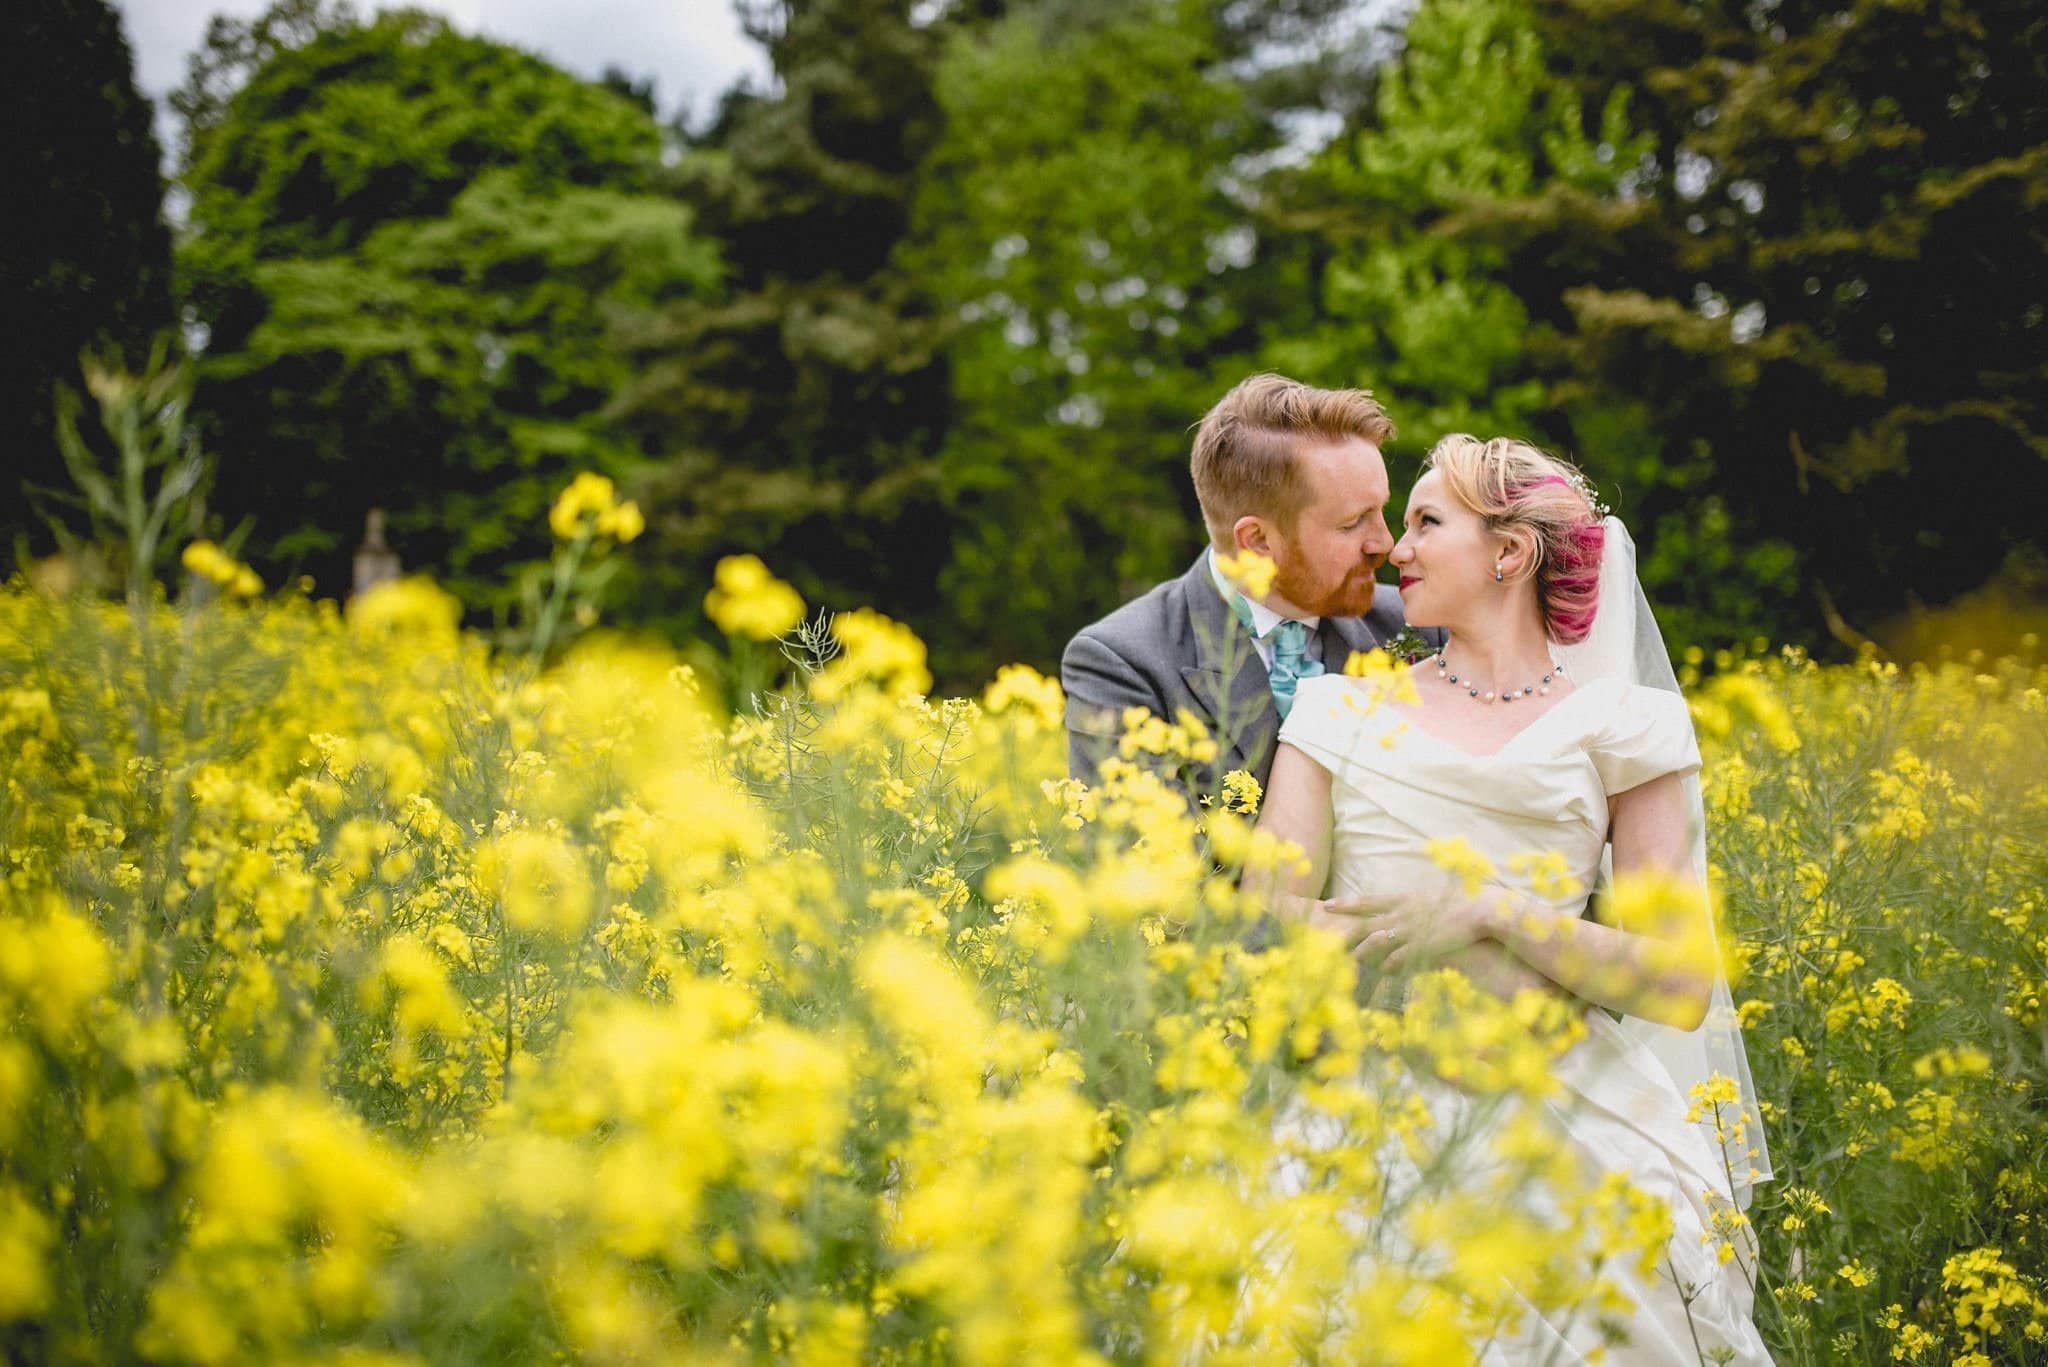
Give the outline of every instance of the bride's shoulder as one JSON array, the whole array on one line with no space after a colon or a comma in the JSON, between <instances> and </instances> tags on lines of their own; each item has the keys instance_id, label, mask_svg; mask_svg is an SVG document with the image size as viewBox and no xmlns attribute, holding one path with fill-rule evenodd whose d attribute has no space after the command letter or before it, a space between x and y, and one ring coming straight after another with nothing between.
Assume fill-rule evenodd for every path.
<instances>
[{"instance_id":1,"label":"bride's shoulder","mask_svg":"<svg viewBox=\"0 0 2048 1367\"><path fill-rule=\"evenodd\" d=\"M1612 698L1611 711L1618 718L1637 719L1646 724L1669 724L1689 719L1689 708L1682 694L1672 690L1619 679L1595 680L1595 685L1609 688Z\"/></svg>"},{"instance_id":2,"label":"bride's shoulder","mask_svg":"<svg viewBox=\"0 0 2048 1367\"><path fill-rule=\"evenodd\" d=\"M1589 739L1616 738L1645 731L1671 729L1690 730L1690 712L1684 697L1676 692L1612 677L1602 677L1575 684L1570 701L1584 711Z\"/></svg>"},{"instance_id":3,"label":"bride's shoulder","mask_svg":"<svg viewBox=\"0 0 2048 1367\"><path fill-rule=\"evenodd\" d=\"M1613 793L1662 774L1698 767L1700 761L1687 703L1679 692L1604 677L1578 686L1589 718L1583 745Z\"/></svg>"}]
</instances>

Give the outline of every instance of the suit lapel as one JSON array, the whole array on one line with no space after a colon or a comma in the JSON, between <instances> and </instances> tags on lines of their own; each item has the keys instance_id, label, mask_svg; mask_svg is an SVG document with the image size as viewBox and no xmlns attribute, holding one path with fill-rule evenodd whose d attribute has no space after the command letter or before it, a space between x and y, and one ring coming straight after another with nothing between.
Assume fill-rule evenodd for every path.
<instances>
[{"instance_id":1,"label":"suit lapel","mask_svg":"<svg viewBox=\"0 0 2048 1367\"><path fill-rule=\"evenodd\" d=\"M1373 650L1379 643L1369 626L1362 618L1326 618L1320 624L1318 633L1323 661L1328 672L1339 674L1343 672L1351 653Z\"/></svg>"},{"instance_id":2,"label":"suit lapel","mask_svg":"<svg viewBox=\"0 0 2048 1367\"><path fill-rule=\"evenodd\" d=\"M1218 743L1217 774L1243 768L1262 776L1269 768L1280 728L1267 674L1255 652L1248 663L1226 677L1220 670L1198 666L1183 667L1183 681L1207 714L1205 721Z\"/></svg>"},{"instance_id":3,"label":"suit lapel","mask_svg":"<svg viewBox=\"0 0 2048 1367\"><path fill-rule=\"evenodd\" d=\"M1217 774L1245 767L1262 776L1270 765L1278 730L1278 719L1272 701L1269 676L1254 644L1217 590L1205 556L1199 558L1187 576L1186 593L1196 663L1182 668L1183 681L1206 714L1205 719L1218 743Z\"/></svg>"},{"instance_id":4,"label":"suit lapel","mask_svg":"<svg viewBox=\"0 0 2048 1367\"><path fill-rule=\"evenodd\" d=\"M1220 746L1216 774L1239 768L1249 769L1265 781L1277 743L1279 721L1271 696L1269 674L1249 636L1216 589L1205 553L1182 578L1196 663L1181 667L1183 681ZM1365 617L1325 617L1316 632L1318 651L1327 671L1341 674L1353 652L1369 651L1381 645L1380 637Z\"/></svg>"}]
</instances>

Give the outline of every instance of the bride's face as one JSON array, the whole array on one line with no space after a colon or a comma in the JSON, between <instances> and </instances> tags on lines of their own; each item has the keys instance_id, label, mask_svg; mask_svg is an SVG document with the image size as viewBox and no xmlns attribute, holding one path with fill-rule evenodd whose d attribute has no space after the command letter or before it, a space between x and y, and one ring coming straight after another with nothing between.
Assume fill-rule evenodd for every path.
<instances>
[{"instance_id":1,"label":"bride's face","mask_svg":"<svg viewBox=\"0 0 2048 1367\"><path fill-rule=\"evenodd\" d=\"M1484 594L1497 588L1492 578L1499 540L1487 536L1483 518L1451 497L1438 473L1430 470L1413 486L1404 515L1404 534L1388 556L1399 575L1398 583L1408 624L1419 626L1446 626L1464 616L1469 606L1484 601Z\"/></svg>"}]
</instances>

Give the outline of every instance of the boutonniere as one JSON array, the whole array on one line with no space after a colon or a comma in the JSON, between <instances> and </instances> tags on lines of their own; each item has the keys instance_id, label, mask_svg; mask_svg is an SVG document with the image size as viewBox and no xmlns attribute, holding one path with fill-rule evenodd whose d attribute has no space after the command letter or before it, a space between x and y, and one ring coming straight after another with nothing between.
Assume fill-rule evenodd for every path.
<instances>
[{"instance_id":1,"label":"boutonniere","mask_svg":"<svg viewBox=\"0 0 2048 1367\"><path fill-rule=\"evenodd\" d=\"M1413 627L1404 625L1402 629L1391 638L1382 643L1381 648L1394 658L1410 664L1435 653L1435 647Z\"/></svg>"}]
</instances>

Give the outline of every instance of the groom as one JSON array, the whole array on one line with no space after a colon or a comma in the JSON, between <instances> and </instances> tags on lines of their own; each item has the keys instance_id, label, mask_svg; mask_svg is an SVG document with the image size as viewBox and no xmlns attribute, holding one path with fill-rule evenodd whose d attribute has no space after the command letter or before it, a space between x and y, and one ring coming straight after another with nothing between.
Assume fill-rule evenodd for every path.
<instances>
[{"instance_id":1,"label":"groom","mask_svg":"<svg viewBox=\"0 0 2048 1367\"><path fill-rule=\"evenodd\" d=\"M1210 544L1187 571L1082 630L1070 641L1062 660L1071 774L1093 784L1102 758L1115 754L1125 708L1140 707L1170 722L1184 708L1200 719L1218 743L1215 763L1193 766L1197 794L1215 794L1225 772L1246 768L1264 785L1272 764L1279 728L1300 678L1341 671L1350 654L1387 642L1404 627L1399 592L1373 578L1395 543L1384 516L1390 487L1380 447L1394 436L1393 423L1367 390L1321 390L1272 373L1239 382L1201 421L1192 446L1191 469ZM1226 577L1216 559L1249 551L1274 562L1271 586L1253 597Z\"/></svg>"}]
</instances>

